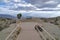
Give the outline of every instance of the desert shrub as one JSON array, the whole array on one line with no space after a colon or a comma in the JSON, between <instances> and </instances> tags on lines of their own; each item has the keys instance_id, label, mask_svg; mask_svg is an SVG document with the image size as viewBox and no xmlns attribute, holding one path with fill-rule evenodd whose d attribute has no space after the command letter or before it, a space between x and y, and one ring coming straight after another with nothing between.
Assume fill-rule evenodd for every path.
<instances>
[{"instance_id":1,"label":"desert shrub","mask_svg":"<svg viewBox=\"0 0 60 40\"><path fill-rule=\"evenodd\" d=\"M6 28L10 26L7 24L1 24L0 27L0 31L1 31Z\"/></svg>"},{"instance_id":2,"label":"desert shrub","mask_svg":"<svg viewBox=\"0 0 60 40\"><path fill-rule=\"evenodd\" d=\"M15 23L17 21L6 19L0 18L0 31L1 31L6 28L8 28L10 24Z\"/></svg>"},{"instance_id":3,"label":"desert shrub","mask_svg":"<svg viewBox=\"0 0 60 40\"><path fill-rule=\"evenodd\" d=\"M54 23L56 25L60 25L58 23Z\"/></svg>"},{"instance_id":4,"label":"desert shrub","mask_svg":"<svg viewBox=\"0 0 60 40\"><path fill-rule=\"evenodd\" d=\"M59 38L54 38L57 40L59 40Z\"/></svg>"},{"instance_id":5,"label":"desert shrub","mask_svg":"<svg viewBox=\"0 0 60 40\"><path fill-rule=\"evenodd\" d=\"M47 19L44 19L44 22L48 22Z\"/></svg>"},{"instance_id":6,"label":"desert shrub","mask_svg":"<svg viewBox=\"0 0 60 40\"><path fill-rule=\"evenodd\" d=\"M0 31L4 28L0 27Z\"/></svg>"},{"instance_id":7,"label":"desert shrub","mask_svg":"<svg viewBox=\"0 0 60 40\"><path fill-rule=\"evenodd\" d=\"M49 38L46 38L46 40L49 40Z\"/></svg>"},{"instance_id":8,"label":"desert shrub","mask_svg":"<svg viewBox=\"0 0 60 40\"><path fill-rule=\"evenodd\" d=\"M55 22L49 22L53 24Z\"/></svg>"}]
</instances>

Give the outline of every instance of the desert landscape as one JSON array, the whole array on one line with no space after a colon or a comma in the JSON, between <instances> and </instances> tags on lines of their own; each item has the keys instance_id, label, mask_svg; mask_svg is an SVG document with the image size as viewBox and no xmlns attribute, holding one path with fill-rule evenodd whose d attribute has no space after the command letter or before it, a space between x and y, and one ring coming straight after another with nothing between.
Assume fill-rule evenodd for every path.
<instances>
[{"instance_id":1,"label":"desert landscape","mask_svg":"<svg viewBox=\"0 0 60 40\"><path fill-rule=\"evenodd\" d=\"M0 40L60 40L60 0L0 0Z\"/></svg>"},{"instance_id":2,"label":"desert landscape","mask_svg":"<svg viewBox=\"0 0 60 40\"><path fill-rule=\"evenodd\" d=\"M11 19L2 19L1 17L0 20L1 21L0 24L2 25L0 26L1 28L0 28L0 34L1 36L0 36L0 40L5 40L6 39L6 40L60 40L60 27L59 26L60 26L60 23L59 22L60 22L60 20L59 17L56 18L45 19L43 18L42 20L41 18L29 18L29 19L17 20L17 21L15 21ZM35 28L35 25L38 25L41 26L44 30L43 32L37 32ZM21 28L21 31L18 31L18 32L20 32L18 35L16 34L15 36L11 36L15 34L15 32L17 33L17 31L16 31L17 29L15 30L15 32L14 32L11 34L11 32L17 27L19 28L20 27ZM8 36L10 37L10 38L6 39ZM5 25L3 25L3 22ZM14 37L11 39L11 37ZM9 23L7 23L8 21ZM18 26L20 26L18 27ZM45 31L47 31L45 32ZM41 37L41 36L43 36ZM58 19L57 18L58 18ZM6 22L6 23L5 23ZM8 25L9 24L9 25ZM5 26L6 25L6 26ZM10 34L11 34L11 35ZM9 36L10 35L10 36ZM17 36L16 35L17 35ZM15 36L16 36L16 37Z\"/></svg>"}]
</instances>

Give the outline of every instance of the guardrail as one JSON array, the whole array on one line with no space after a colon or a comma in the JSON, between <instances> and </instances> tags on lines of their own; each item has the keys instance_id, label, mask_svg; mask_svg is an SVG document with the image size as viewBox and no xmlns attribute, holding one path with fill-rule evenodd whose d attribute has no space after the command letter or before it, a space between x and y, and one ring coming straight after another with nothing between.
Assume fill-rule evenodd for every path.
<instances>
[{"instance_id":1,"label":"guardrail","mask_svg":"<svg viewBox=\"0 0 60 40\"><path fill-rule=\"evenodd\" d=\"M46 39L42 33L41 33L37 27L35 27L35 28L39 34L39 36L40 36L42 40L46 40Z\"/></svg>"},{"instance_id":2,"label":"guardrail","mask_svg":"<svg viewBox=\"0 0 60 40\"><path fill-rule=\"evenodd\" d=\"M48 33L44 28L39 26L41 28L39 28L36 26L35 28L39 34L42 39L43 40L56 40L53 36Z\"/></svg>"},{"instance_id":3,"label":"guardrail","mask_svg":"<svg viewBox=\"0 0 60 40\"><path fill-rule=\"evenodd\" d=\"M20 26L16 26L15 30L14 28L13 30L7 37L5 40L16 40L17 37L21 30Z\"/></svg>"}]
</instances>

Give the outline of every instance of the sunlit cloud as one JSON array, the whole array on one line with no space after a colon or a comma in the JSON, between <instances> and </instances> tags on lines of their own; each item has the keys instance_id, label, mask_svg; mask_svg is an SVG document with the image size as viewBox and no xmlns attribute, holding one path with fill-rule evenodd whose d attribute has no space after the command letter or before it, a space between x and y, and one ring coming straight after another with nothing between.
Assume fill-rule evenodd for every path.
<instances>
[{"instance_id":1,"label":"sunlit cloud","mask_svg":"<svg viewBox=\"0 0 60 40\"><path fill-rule=\"evenodd\" d=\"M14 2L21 2L21 0L14 0Z\"/></svg>"},{"instance_id":2,"label":"sunlit cloud","mask_svg":"<svg viewBox=\"0 0 60 40\"><path fill-rule=\"evenodd\" d=\"M18 6L27 7L33 7L33 5L29 4L17 4Z\"/></svg>"},{"instance_id":3,"label":"sunlit cloud","mask_svg":"<svg viewBox=\"0 0 60 40\"><path fill-rule=\"evenodd\" d=\"M60 4L58 4L57 7L60 8Z\"/></svg>"}]
</instances>

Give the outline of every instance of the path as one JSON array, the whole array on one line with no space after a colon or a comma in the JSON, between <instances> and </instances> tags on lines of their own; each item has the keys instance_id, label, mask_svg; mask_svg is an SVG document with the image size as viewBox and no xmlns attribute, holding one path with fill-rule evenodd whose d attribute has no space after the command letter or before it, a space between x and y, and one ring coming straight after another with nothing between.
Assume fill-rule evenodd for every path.
<instances>
[{"instance_id":1,"label":"path","mask_svg":"<svg viewBox=\"0 0 60 40\"><path fill-rule=\"evenodd\" d=\"M41 40L41 38L40 38L38 33L37 32L34 28L34 26L38 23L32 22L24 22L26 23L22 23L21 26L22 29L21 32L17 38L17 40Z\"/></svg>"}]
</instances>

